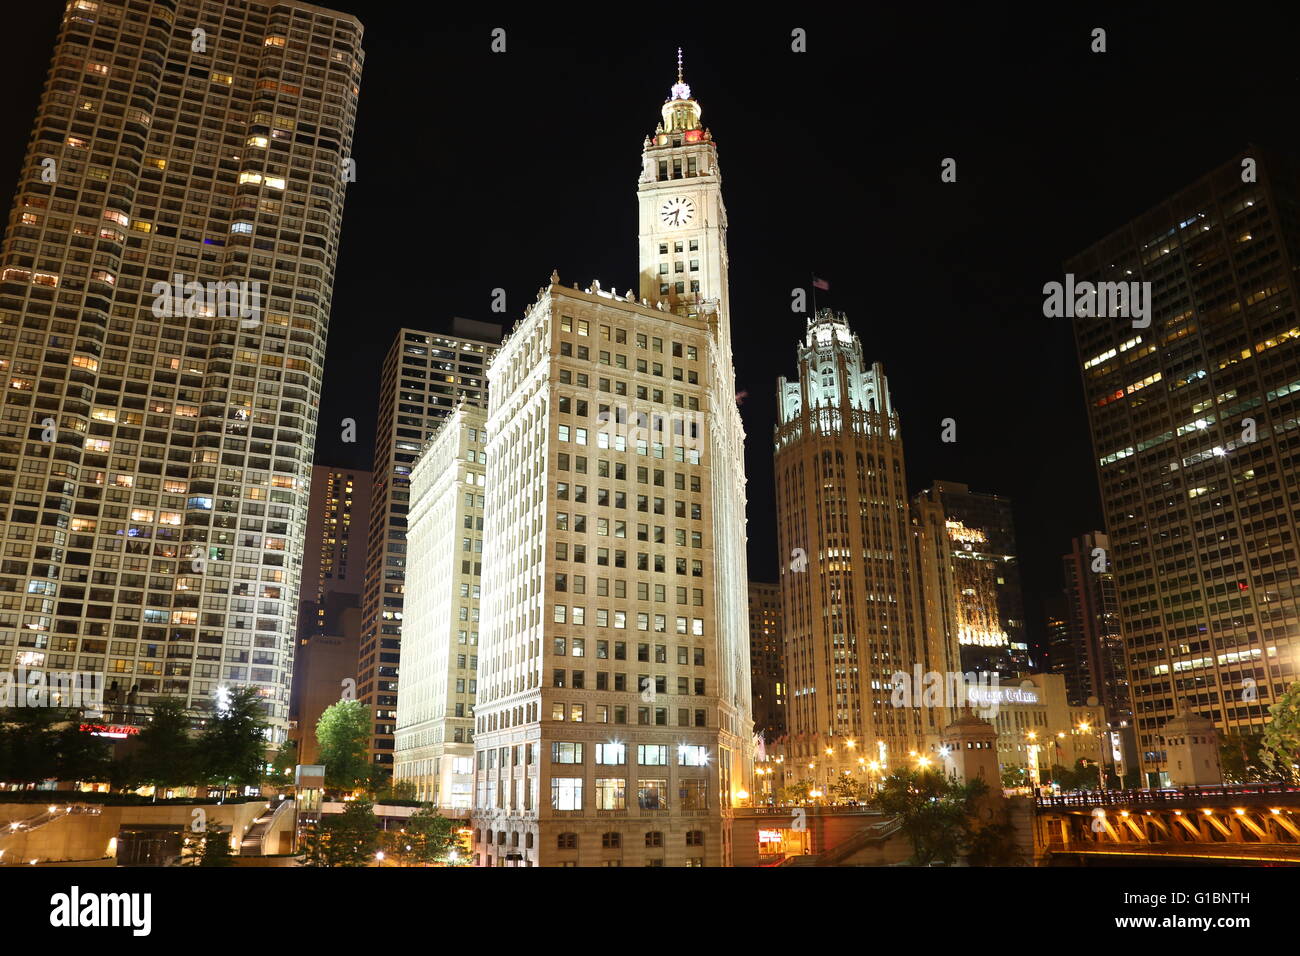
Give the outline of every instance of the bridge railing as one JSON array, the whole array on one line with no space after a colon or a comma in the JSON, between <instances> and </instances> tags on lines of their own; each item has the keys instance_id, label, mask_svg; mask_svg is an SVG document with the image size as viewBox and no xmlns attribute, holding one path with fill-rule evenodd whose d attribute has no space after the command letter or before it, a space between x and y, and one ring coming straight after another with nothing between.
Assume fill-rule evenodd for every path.
<instances>
[{"instance_id":1,"label":"bridge railing","mask_svg":"<svg viewBox=\"0 0 1300 956\"><path fill-rule=\"evenodd\" d=\"M1257 802L1262 798L1279 795L1290 795L1292 799L1300 802L1300 787L1282 782L1157 789L1085 791L1057 794L1037 795L1034 800L1037 808L1085 808L1119 806L1166 806L1221 801L1228 797L1249 798L1246 802Z\"/></svg>"}]
</instances>

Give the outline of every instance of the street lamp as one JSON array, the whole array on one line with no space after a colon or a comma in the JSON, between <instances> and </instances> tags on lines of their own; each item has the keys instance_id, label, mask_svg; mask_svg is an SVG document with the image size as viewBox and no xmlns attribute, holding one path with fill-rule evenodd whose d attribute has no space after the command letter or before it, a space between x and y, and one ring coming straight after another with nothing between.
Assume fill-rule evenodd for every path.
<instances>
[{"instance_id":1,"label":"street lamp","mask_svg":"<svg viewBox=\"0 0 1300 956\"><path fill-rule=\"evenodd\" d=\"M1027 737L1030 742L1028 747L1029 757L1029 766L1032 786L1037 790L1041 788L1041 776L1038 757L1040 746L1036 743L1037 739L1036 731L1027 731Z\"/></svg>"},{"instance_id":2,"label":"street lamp","mask_svg":"<svg viewBox=\"0 0 1300 956\"><path fill-rule=\"evenodd\" d=\"M1106 787L1104 763L1104 730L1099 730L1095 735L1091 734L1091 725L1087 720L1079 724L1078 728L1081 732L1097 738L1098 742L1098 756L1097 760L1099 783L1099 793L1105 791Z\"/></svg>"}]
</instances>

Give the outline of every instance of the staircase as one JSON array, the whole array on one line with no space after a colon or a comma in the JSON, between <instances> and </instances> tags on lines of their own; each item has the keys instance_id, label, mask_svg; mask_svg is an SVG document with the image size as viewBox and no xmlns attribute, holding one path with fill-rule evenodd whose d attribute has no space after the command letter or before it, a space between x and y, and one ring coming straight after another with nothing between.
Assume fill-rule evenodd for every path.
<instances>
[{"instance_id":1,"label":"staircase","mask_svg":"<svg viewBox=\"0 0 1300 956\"><path fill-rule=\"evenodd\" d=\"M241 840L240 849L240 856L249 856L266 855L265 845L267 836L271 833L278 819L294 805L294 800L288 798L268 803L263 813L256 818Z\"/></svg>"},{"instance_id":2,"label":"staircase","mask_svg":"<svg viewBox=\"0 0 1300 956\"><path fill-rule=\"evenodd\" d=\"M806 855L789 857L780 864L784 866L830 866L853 865L849 860L854 855L865 848L884 844L896 835L901 827L901 818L892 818L867 825L861 831L818 855Z\"/></svg>"}]
</instances>

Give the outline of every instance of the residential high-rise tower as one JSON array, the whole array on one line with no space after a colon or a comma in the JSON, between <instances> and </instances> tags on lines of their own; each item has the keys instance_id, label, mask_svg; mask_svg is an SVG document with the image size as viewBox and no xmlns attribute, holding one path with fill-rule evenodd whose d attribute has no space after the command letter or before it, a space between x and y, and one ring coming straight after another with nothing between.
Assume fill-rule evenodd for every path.
<instances>
[{"instance_id":1,"label":"residential high-rise tower","mask_svg":"<svg viewBox=\"0 0 1300 956\"><path fill-rule=\"evenodd\" d=\"M303 3L73 0L67 3L0 256L0 531L6 555L0 566L0 663L104 673L113 693L147 704L161 695L182 697L197 712L209 710L218 686L258 688L278 740L286 729L311 467L333 281L362 62L361 25L355 18Z\"/></svg>"}]
</instances>

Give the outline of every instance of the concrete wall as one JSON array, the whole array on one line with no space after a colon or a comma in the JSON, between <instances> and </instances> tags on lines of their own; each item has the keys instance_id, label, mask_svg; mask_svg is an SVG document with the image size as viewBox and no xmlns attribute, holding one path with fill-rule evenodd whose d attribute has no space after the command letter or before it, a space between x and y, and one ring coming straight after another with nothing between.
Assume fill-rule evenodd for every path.
<instances>
[{"instance_id":1,"label":"concrete wall","mask_svg":"<svg viewBox=\"0 0 1300 956\"><path fill-rule=\"evenodd\" d=\"M195 819L194 810L203 809L208 824L232 828L232 835L241 836L266 807L263 801L237 804L106 806L98 807L99 813L79 813L61 816L33 830L12 832L8 824L34 817L46 808L40 804L0 804L0 865L29 865L33 859L43 862L76 862L100 860L113 855L116 845L110 846L122 827L142 824L165 825L188 829ZM51 805L69 805L52 801ZM276 848L273 839L269 848Z\"/></svg>"}]
</instances>

